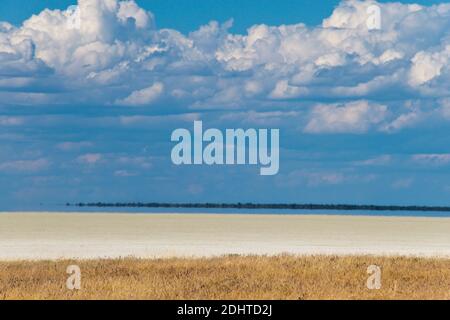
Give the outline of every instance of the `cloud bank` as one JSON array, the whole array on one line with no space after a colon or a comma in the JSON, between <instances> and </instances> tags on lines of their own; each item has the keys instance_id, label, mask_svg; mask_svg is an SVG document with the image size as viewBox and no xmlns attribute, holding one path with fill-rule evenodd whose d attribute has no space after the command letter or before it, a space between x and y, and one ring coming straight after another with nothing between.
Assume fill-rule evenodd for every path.
<instances>
[{"instance_id":1,"label":"cloud bank","mask_svg":"<svg viewBox=\"0 0 450 320\"><path fill-rule=\"evenodd\" d=\"M141 8L133 1L101 0L79 0L77 10L46 10L29 18L18 28L6 22L0 22L0 106L28 105L114 106L119 107L170 108L188 111L205 109L246 110L259 112L276 109L282 112L304 111L299 118L290 119L302 125L304 133L362 133L372 130L387 132L397 131L438 115L448 114L448 100L450 96L450 4L426 6L351 0L342 2L320 26L307 26L303 24L272 26L254 25L243 35L229 33L232 21L222 24L212 22L187 35L171 29L157 29L154 14ZM381 30L369 30L367 7L376 4L381 8Z\"/></svg>"}]
</instances>

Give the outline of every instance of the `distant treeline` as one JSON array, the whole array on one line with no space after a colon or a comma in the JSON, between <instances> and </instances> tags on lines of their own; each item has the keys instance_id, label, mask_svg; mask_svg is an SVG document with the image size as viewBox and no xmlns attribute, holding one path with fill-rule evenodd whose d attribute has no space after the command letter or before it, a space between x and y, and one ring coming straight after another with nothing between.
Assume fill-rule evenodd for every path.
<instances>
[{"instance_id":1,"label":"distant treeline","mask_svg":"<svg viewBox=\"0 0 450 320\"><path fill-rule=\"evenodd\" d=\"M428 206L409 206L387 205L360 205L338 204L268 204L246 203L157 203L159 202L147 203L136 202L130 203L106 203L99 202L95 203L80 203L74 204L66 203L67 206L83 207L128 208L201 208L224 209L277 209L300 210L344 210L348 211L352 210L379 211L422 211L445 212L450 212L450 207Z\"/></svg>"}]
</instances>

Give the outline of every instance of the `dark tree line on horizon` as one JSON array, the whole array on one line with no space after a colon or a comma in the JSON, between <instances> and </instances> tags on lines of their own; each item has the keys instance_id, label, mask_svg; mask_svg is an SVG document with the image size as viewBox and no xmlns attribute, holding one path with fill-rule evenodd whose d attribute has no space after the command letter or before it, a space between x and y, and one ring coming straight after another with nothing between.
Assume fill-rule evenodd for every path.
<instances>
[{"instance_id":1,"label":"dark tree line on horizon","mask_svg":"<svg viewBox=\"0 0 450 320\"><path fill-rule=\"evenodd\" d=\"M362 205L340 204L269 204L247 203L160 203L156 202L148 203L137 202L125 203L110 203L99 202L95 203L79 203L73 204L67 203L66 206L82 207L121 208L196 208L229 209L276 209L299 210L343 210L352 211L356 210L375 211L423 211L446 212L450 212L450 207L442 206L411 206L389 205Z\"/></svg>"}]
</instances>

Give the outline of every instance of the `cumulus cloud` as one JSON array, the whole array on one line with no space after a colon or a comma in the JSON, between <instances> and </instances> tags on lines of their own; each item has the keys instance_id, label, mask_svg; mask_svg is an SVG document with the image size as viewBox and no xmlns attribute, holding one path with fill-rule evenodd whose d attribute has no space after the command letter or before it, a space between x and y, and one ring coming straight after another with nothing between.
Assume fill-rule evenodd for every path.
<instances>
[{"instance_id":1,"label":"cumulus cloud","mask_svg":"<svg viewBox=\"0 0 450 320\"><path fill-rule=\"evenodd\" d=\"M260 109L284 106L294 109L304 108L298 105L304 101L331 101L332 106L313 106L313 117L307 125L306 132L365 132L384 120L388 110L381 105L389 106L400 99L444 99L450 97L450 33L450 4L424 6L409 4L351 0L341 2L329 17L319 26L307 26L301 23L282 26L254 25L244 34L234 34L229 31L232 21L221 24L212 22L187 35L172 29L157 29L153 14L141 8L133 1L103 0L78 0L79 25L72 25L74 10L46 10L28 19L18 28L6 22L0 23L0 105L28 104L37 105L109 105L149 107L160 104L186 109L211 108L249 108ZM396 131L415 121L423 114L395 107L394 117L384 131ZM369 30L367 8L371 5L379 5L382 21L380 30ZM343 100L349 101L341 107L333 104Z\"/></svg>"},{"instance_id":2,"label":"cumulus cloud","mask_svg":"<svg viewBox=\"0 0 450 320\"><path fill-rule=\"evenodd\" d=\"M365 101L357 101L341 105L337 104L329 105L318 105L314 107L311 113L311 117L305 128L305 132L312 133L364 133L372 126L380 123L385 119L387 112L387 107L382 105L372 105Z\"/></svg>"},{"instance_id":3,"label":"cumulus cloud","mask_svg":"<svg viewBox=\"0 0 450 320\"><path fill-rule=\"evenodd\" d=\"M412 66L410 70L410 83L414 86L422 85L440 76L443 72L450 59L450 44L445 46L445 47L442 51L432 52L421 51L414 56L412 60Z\"/></svg>"}]
</instances>

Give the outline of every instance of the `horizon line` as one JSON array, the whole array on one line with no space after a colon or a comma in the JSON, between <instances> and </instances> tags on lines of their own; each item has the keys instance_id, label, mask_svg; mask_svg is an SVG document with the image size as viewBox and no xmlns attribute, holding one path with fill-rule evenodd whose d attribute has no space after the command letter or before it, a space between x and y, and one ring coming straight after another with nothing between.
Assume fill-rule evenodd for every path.
<instances>
[{"instance_id":1,"label":"horizon line","mask_svg":"<svg viewBox=\"0 0 450 320\"><path fill-rule=\"evenodd\" d=\"M119 202L115 203L103 202L93 202L85 203L82 202L78 203L66 203L66 207L115 207L166 208L202 208L225 209L277 209L300 210L333 210L342 211L346 210L351 211L361 210L370 211L411 211L450 212L450 206L435 206L413 205L382 205L364 204L360 205L350 204L340 204L286 203L253 203L249 202L223 203L214 202L192 203L178 203L156 202Z\"/></svg>"}]
</instances>

